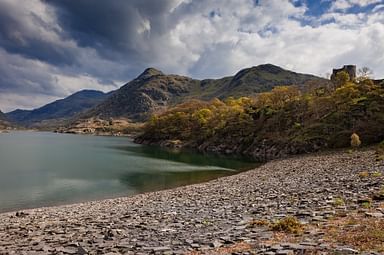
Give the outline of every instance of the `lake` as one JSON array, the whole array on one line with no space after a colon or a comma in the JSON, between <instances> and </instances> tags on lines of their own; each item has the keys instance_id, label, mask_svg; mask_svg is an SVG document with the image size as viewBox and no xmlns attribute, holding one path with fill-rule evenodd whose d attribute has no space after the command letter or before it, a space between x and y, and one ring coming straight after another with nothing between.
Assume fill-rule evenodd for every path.
<instances>
[{"instance_id":1,"label":"lake","mask_svg":"<svg viewBox=\"0 0 384 255\"><path fill-rule=\"evenodd\" d=\"M206 181L255 167L256 163L242 159L227 158L190 152L179 152L164 150L156 147L152 147L135 144L127 137L109 137L62 134L43 132L20 132L0 134L0 212L87 201L131 195L151 191L166 189L184 185Z\"/></svg>"}]
</instances>

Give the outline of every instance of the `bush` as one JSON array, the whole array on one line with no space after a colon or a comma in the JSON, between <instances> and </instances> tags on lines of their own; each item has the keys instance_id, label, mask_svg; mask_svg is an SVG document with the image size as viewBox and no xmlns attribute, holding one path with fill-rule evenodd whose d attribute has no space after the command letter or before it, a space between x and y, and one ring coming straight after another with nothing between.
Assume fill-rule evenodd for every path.
<instances>
[{"instance_id":1,"label":"bush","mask_svg":"<svg viewBox=\"0 0 384 255\"><path fill-rule=\"evenodd\" d=\"M282 231L284 232L297 234L302 232L303 230L303 226L296 218L292 216L289 216L282 219L271 225L271 229L274 231Z\"/></svg>"},{"instance_id":2,"label":"bush","mask_svg":"<svg viewBox=\"0 0 384 255\"><path fill-rule=\"evenodd\" d=\"M356 148L360 146L361 145L360 136L359 138L358 134L354 133L351 136L351 146L354 148Z\"/></svg>"}]
</instances>

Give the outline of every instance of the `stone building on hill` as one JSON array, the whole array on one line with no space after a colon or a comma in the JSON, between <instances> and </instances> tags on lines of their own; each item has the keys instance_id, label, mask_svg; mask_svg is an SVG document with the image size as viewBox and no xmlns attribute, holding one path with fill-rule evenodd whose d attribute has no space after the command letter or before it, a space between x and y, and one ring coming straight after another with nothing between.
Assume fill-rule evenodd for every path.
<instances>
[{"instance_id":1,"label":"stone building on hill","mask_svg":"<svg viewBox=\"0 0 384 255\"><path fill-rule=\"evenodd\" d=\"M347 73L348 73L350 80L352 81L356 79L356 65L344 65L342 68L338 69L333 69L332 75L331 76L331 80L333 81L338 73L344 71Z\"/></svg>"}]
</instances>

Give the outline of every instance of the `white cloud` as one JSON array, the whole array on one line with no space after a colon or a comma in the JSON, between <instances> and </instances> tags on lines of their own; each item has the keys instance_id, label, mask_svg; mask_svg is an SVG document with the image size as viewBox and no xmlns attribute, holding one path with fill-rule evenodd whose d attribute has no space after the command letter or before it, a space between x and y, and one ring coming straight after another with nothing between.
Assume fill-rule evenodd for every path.
<instances>
[{"instance_id":1,"label":"white cloud","mask_svg":"<svg viewBox=\"0 0 384 255\"><path fill-rule=\"evenodd\" d=\"M380 11L384 9L384 4L379 4L375 6L372 10L372 12L375 12Z\"/></svg>"},{"instance_id":2,"label":"white cloud","mask_svg":"<svg viewBox=\"0 0 384 255\"><path fill-rule=\"evenodd\" d=\"M382 0L339 0L332 2L332 4L330 10L333 11L345 11L355 6L362 7L364 7L375 4L382 3Z\"/></svg>"},{"instance_id":3,"label":"white cloud","mask_svg":"<svg viewBox=\"0 0 384 255\"><path fill-rule=\"evenodd\" d=\"M338 67L344 64L354 64L371 67L377 77L384 76L384 71L381 67L384 63L380 56L384 50L384 45L380 44L384 26L383 13L360 13L356 14L340 13L326 13L319 19L333 21L314 27L307 25L303 25L301 18L304 14L305 9L294 7L290 2L272 1L261 1L260 6L253 8L250 1L210 1L208 5L199 4L192 2L187 7L181 5L179 10L181 14L177 26L169 32L169 45L162 45L166 50L161 51L170 57L162 57L159 66L168 70L175 70L201 78L219 77L232 74L242 68L265 63L273 63L300 72L305 72L321 75L331 71L332 67ZM207 14L213 10L219 10L220 15L211 17Z\"/></svg>"},{"instance_id":4,"label":"white cloud","mask_svg":"<svg viewBox=\"0 0 384 255\"><path fill-rule=\"evenodd\" d=\"M382 3L382 0L349 0L351 3L362 7L367 6L372 4L381 3Z\"/></svg>"},{"instance_id":5,"label":"white cloud","mask_svg":"<svg viewBox=\"0 0 384 255\"><path fill-rule=\"evenodd\" d=\"M13 93L0 93L0 108L2 112L7 112L12 111L16 109L33 109L37 107L61 98L62 97L53 96L49 96L42 94L29 94L17 93L11 92Z\"/></svg>"}]
</instances>

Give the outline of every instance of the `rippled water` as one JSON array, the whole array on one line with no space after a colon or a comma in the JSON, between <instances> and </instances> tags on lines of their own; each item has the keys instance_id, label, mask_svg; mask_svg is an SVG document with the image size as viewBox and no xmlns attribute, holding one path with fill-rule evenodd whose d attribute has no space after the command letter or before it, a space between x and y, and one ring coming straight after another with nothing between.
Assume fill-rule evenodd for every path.
<instances>
[{"instance_id":1,"label":"rippled water","mask_svg":"<svg viewBox=\"0 0 384 255\"><path fill-rule=\"evenodd\" d=\"M255 163L244 160L210 156L189 152L180 153L134 144L126 137L109 137L87 136L38 132L14 132L7 134L0 134L0 212L44 206L55 205L106 198L130 195L150 191L158 190L205 181L230 174L253 167Z\"/></svg>"}]
</instances>

